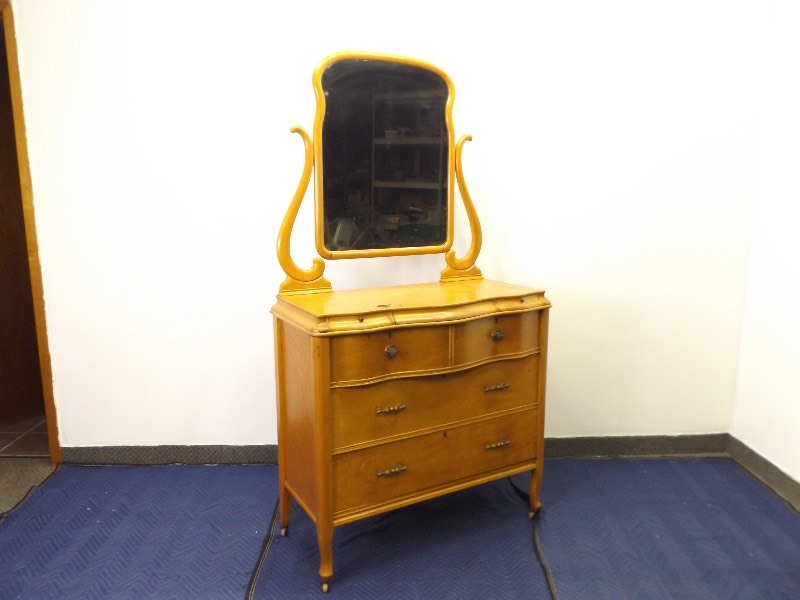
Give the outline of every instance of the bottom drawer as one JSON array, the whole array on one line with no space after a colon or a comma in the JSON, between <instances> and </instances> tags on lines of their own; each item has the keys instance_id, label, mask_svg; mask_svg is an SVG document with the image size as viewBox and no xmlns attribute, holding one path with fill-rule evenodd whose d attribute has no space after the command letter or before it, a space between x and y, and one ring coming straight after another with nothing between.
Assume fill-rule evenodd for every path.
<instances>
[{"instance_id":1,"label":"bottom drawer","mask_svg":"<svg viewBox=\"0 0 800 600\"><path fill-rule=\"evenodd\" d=\"M537 456L537 411L536 407L517 413L381 445L345 453L333 456L333 471L334 513L381 503L440 485L532 460Z\"/></svg>"}]
</instances>

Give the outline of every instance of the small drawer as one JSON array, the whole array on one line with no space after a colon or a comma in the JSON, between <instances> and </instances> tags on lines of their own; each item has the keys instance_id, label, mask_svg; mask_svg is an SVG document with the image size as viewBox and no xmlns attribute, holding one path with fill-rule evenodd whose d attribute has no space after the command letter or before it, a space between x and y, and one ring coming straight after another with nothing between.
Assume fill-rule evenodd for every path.
<instances>
[{"instance_id":1,"label":"small drawer","mask_svg":"<svg viewBox=\"0 0 800 600\"><path fill-rule=\"evenodd\" d=\"M537 408L532 408L514 414L487 419L483 421L333 456L334 513L369 507L475 476L534 461L537 456Z\"/></svg>"},{"instance_id":2,"label":"small drawer","mask_svg":"<svg viewBox=\"0 0 800 600\"><path fill-rule=\"evenodd\" d=\"M346 447L454 423L524 406L533 406L537 401L539 355L535 355L519 359L501 360L471 369L448 374L390 380L370 385L331 389L333 425L332 440L334 450Z\"/></svg>"},{"instance_id":3,"label":"small drawer","mask_svg":"<svg viewBox=\"0 0 800 600\"><path fill-rule=\"evenodd\" d=\"M330 344L331 379L333 384L345 382L367 382L374 379L395 374L428 371L447 367L449 362L449 328L440 326L396 329L385 331L333 337Z\"/></svg>"},{"instance_id":4,"label":"small drawer","mask_svg":"<svg viewBox=\"0 0 800 600\"><path fill-rule=\"evenodd\" d=\"M454 345L455 365L466 365L487 360L505 355L511 355L539 349L539 310L523 313L478 319L455 326Z\"/></svg>"}]
</instances>

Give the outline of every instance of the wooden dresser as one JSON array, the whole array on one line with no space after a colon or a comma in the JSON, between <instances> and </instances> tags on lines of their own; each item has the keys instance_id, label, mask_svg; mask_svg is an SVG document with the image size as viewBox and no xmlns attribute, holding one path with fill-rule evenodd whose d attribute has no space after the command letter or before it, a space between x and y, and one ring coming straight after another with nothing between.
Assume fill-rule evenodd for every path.
<instances>
[{"instance_id":1,"label":"wooden dresser","mask_svg":"<svg viewBox=\"0 0 800 600\"><path fill-rule=\"evenodd\" d=\"M323 59L312 76L317 105L312 138L302 127L291 128L304 140L304 170L278 233L277 258L286 275L272 311L274 317L281 533L287 535L293 500L300 505L316 525L323 592L333 576L332 542L334 527L462 489L526 471L533 472L529 491L532 516L540 509L539 490L542 478L544 402L549 302L542 291L484 279L476 263L482 244L481 226L464 179L461 156L468 134L456 141L452 121L453 83L443 70L414 58L359 52L341 52ZM421 255L442 254L446 263L439 282L335 292L323 274L326 260ZM291 233L313 174L314 178L316 258L304 269L291 258ZM456 187L467 218L472 241L462 257L454 251Z\"/></svg>"},{"instance_id":2,"label":"wooden dresser","mask_svg":"<svg viewBox=\"0 0 800 600\"><path fill-rule=\"evenodd\" d=\"M282 294L273 308L277 383L281 534L287 533L292 497L316 523L324 590L332 575L332 539L335 526L524 471L532 471L531 511L539 510L538 489L541 481L548 312L549 304L542 291L480 279L346 291Z\"/></svg>"}]
</instances>

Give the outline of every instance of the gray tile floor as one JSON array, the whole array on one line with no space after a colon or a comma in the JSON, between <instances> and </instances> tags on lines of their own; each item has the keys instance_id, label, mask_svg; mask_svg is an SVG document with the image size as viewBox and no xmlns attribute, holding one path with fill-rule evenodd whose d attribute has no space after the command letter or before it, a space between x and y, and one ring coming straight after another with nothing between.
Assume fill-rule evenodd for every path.
<instances>
[{"instance_id":1,"label":"gray tile floor","mask_svg":"<svg viewBox=\"0 0 800 600\"><path fill-rule=\"evenodd\" d=\"M50 463L50 458L6 458L0 457L0 514L7 512L25 498L31 488L40 484L53 472L54 468Z\"/></svg>"},{"instance_id":2,"label":"gray tile floor","mask_svg":"<svg viewBox=\"0 0 800 600\"><path fill-rule=\"evenodd\" d=\"M0 457L49 457L49 449L45 417L34 417L0 427Z\"/></svg>"},{"instance_id":3,"label":"gray tile floor","mask_svg":"<svg viewBox=\"0 0 800 600\"><path fill-rule=\"evenodd\" d=\"M0 426L0 513L7 512L25 497L29 490L43 481L54 470L51 465L45 421L43 417L36 417L11 424Z\"/></svg>"}]
</instances>

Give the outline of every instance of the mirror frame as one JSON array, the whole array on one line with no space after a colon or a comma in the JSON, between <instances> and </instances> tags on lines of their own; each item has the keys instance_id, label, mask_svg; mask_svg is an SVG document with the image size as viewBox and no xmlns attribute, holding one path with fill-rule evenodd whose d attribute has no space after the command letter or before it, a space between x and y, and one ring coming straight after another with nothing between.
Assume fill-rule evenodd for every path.
<instances>
[{"instance_id":1,"label":"mirror frame","mask_svg":"<svg viewBox=\"0 0 800 600\"><path fill-rule=\"evenodd\" d=\"M454 231L454 189L456 184L455 165L456 153L454 129L452 119L452 109L455 93L452 81L446 73L432 64L413 58L381 53L355 52L340 52L326 57L315 69L312 79L316 100L316 110L313 131L315 211L315 240L318 254L325 259L363 258L428 254L439 254L448 252L453 245ZM338 62L347 60L378 61L408 65L432 72L442 78L447 88L447 98L444 109L445 124L447 133L447 152L446 235L444 243L438 245L418 246L407 246L346 250L330 250L325 245L325 238L323 147L324 141L322 133L326 110L326 101L322 83L323 73L331 66Z\"/></svg>"}]
</instances>

